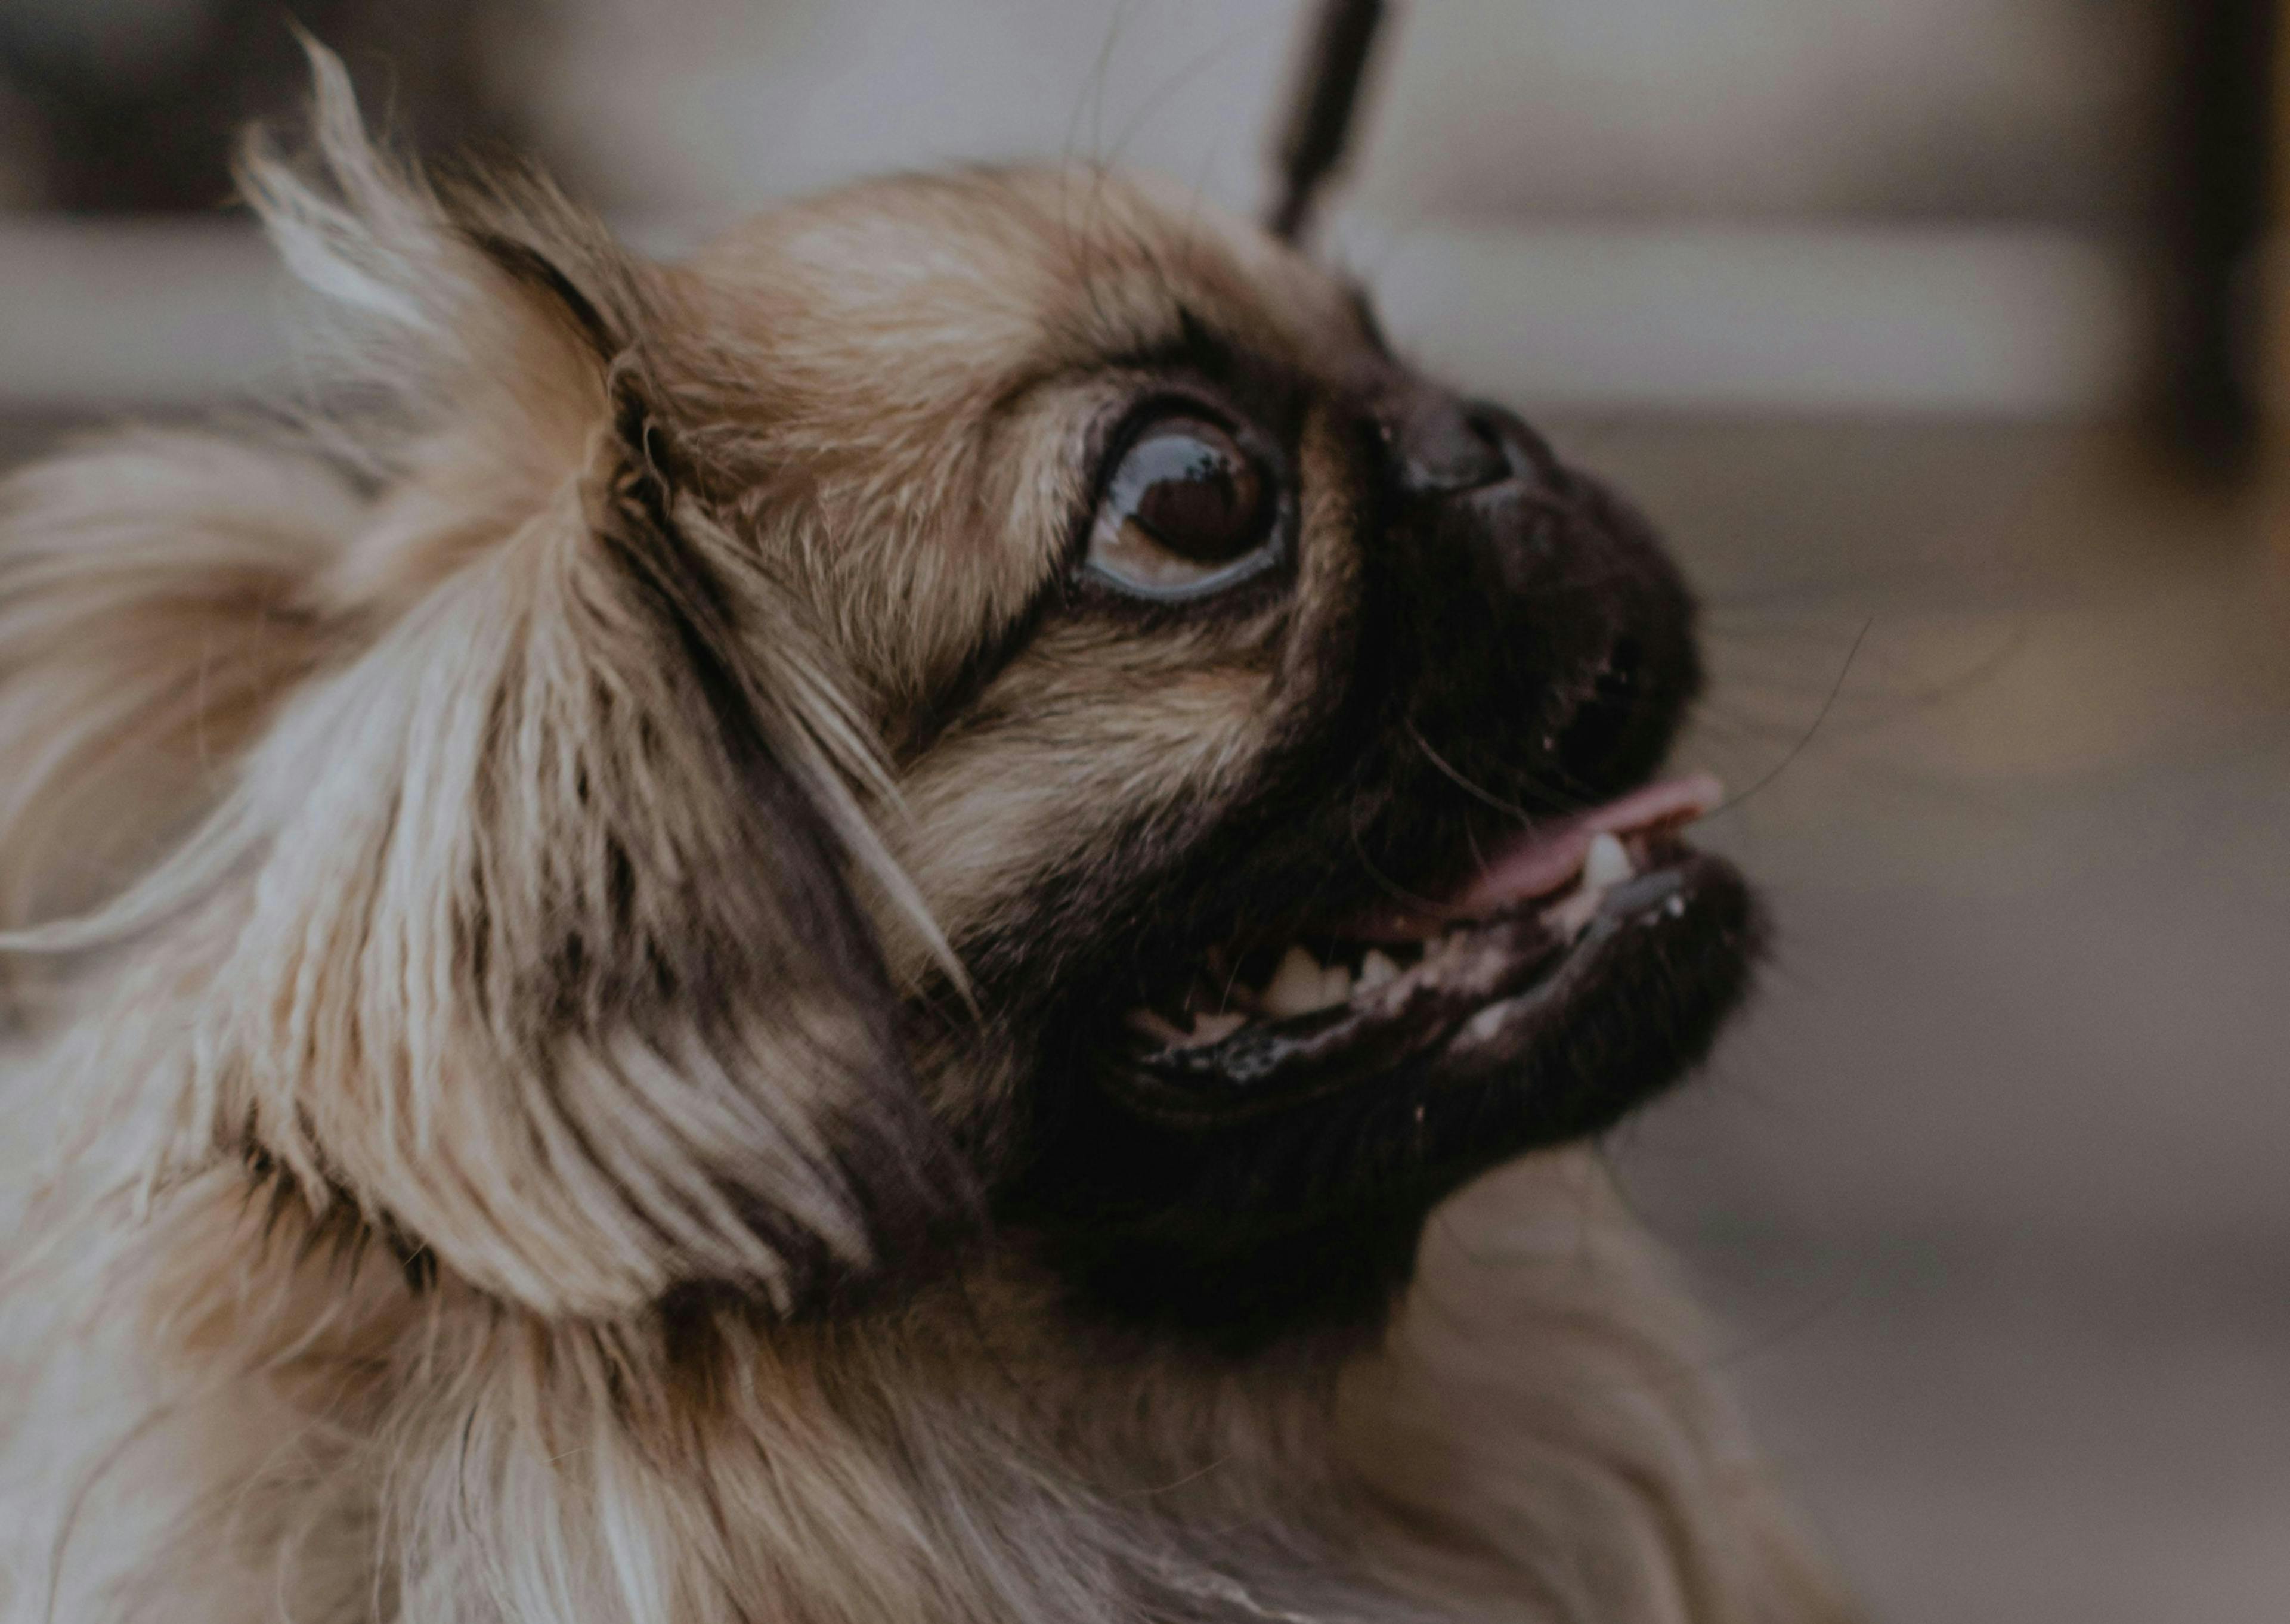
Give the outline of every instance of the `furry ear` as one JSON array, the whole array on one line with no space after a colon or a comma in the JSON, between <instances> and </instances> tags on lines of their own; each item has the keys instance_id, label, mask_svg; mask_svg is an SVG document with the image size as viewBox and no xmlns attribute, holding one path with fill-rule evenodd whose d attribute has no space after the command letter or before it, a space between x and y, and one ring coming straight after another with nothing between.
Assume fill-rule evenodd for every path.
<instances>
[{"instance_id":1,"label":"furry ear","mask_svg":"<svg viewBox=\"0 0 2290 1624\"><path fill-rule=\"evenodd\" d=\"M651 475L602 470L436 589L358 660L297 702L252 760L242 815L268 832L252 907L218 975L199 1051L214 1118L308 1190L340 1194L477 1283L549 1313L619 1313L689 1283L726 1283L790 1310L921 1245L963 1206L961 1180L909 1077L892 995L830 820L808 709L829 704L824 689L789 699L805 640L762 582L736 580L727 543L641 494Z\"/></svg>"},{"instance_id":2,"label":"furry ear","mask_svg":"<svg viewBox=\"0 0 2290 1624\"><path fill-rule=\"evenodd\" d=\"M319 143L336 196L258 154L247 188L304 280L345 303L388 412L362 418L357 445L380 474L381 493L343 535L323 584L345 638L247 752L230 795L177 860L83 927L18 939L68 946L201 896L195 1004L167 1063L180 1080L177 1163L236 1151L324 1208L339 1203L477 1285L549 1315L622 1315L682 1286L724 1284L792 1311L892 1267L970 1213L967 1179L913 1087L874 931L854 884L892 909L910 898L863 812L885 783L872 742L796 598L677 479L661 391L645 372L644 274L552 193L530 183L441 201L365 143L338 64L316 52Z\"/></svg>"}]
</instances>

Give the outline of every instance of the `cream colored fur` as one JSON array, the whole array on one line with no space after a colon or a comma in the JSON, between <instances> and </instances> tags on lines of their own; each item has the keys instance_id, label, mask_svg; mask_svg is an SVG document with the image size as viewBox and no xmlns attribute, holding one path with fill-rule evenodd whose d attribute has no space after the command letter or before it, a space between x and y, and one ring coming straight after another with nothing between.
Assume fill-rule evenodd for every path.
<instances>
[{"instance_id":1,"label":"cream colored fur","mask_svg":"<svg viewBox=\"0 0 2290 1624\"><path fill-rule=\"evenodd\" d=\"M961 361L1027 325L1030 253L965 292L965 267L864 293L870 215L825 213L798 248L725 246L681 271L642 265L537 186L440 199L367 146L334 65L321 58L320 141L333 190L258 155L248 184L291 265L333 306L338 376L364 393L314 435L149 432L93 443L0 486L0 904L19 995L0 1068L0 1620L168 1624L892 1624L896 1621L1523 1620L1546 1624L1802 1624L1841 1617L1707 1378L1693 1320L1587 1152L1540 1156L1467 1193L1434 1218L1413 1294L1381 1343L1306 1338L1245 1360L1073 1319L1022 1247L987 1240L913 1284L797 1314L811 1281L931 1259L932 1230L885 1228L885 1212L963 1216L972 1195L930 1123L985 1113L993 1084L937 1055L898 1097L849 1092L903 1067L854 1004L816 940L834 897L789 877L748 815L789 782L805 807L770 830L847 873L900 990L948 963L940 925L972 918L1053 828L1056 805L978 822L1013 758L958 738L901 777L892 750L957 634L989 627L1051 558L913 545L933 512L1013 532L1062 498L1059 430L1023 422L950 453L941 388L975 392ZM1125 243L1169 229L1144 200L1097 177L1034 177L894 192L897 217L926 233L971 230L982 199L1039 222L1084 204ZM1086 771L1213 785L1256 711L1247 661L1169 732L1111 737ZM678 615L725 616L749 656L702 681L657 639ZM1299 275L1222 226L1197 273L1235 288ZM839 401L825 334L866 329L887 394ZM585 310L477 240L489 230L572 268ZM708 591L634 548L661 500ZM1040 773L1074 752L1044 733Z\"/></svg>"}]
</instances>

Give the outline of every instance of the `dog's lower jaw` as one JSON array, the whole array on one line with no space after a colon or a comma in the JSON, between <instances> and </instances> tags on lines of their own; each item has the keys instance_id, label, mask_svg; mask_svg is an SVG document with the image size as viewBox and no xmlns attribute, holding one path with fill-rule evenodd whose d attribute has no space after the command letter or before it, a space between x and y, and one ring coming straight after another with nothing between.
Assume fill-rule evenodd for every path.
<instances>
[{"instance_id":1,"label":"dog's lower jaw","mask_svg":"<svg viewBox=\"0 0 2290 1624\"><path fill-rule=\"evenodd\" d=\"M0 1487L21 1577L9 1604L37 1617L52 1585L58 1618L220 1623L283 1604L293 1618L551 1624L564 1620L1809 1620L1845 1616L1796 1549L1698 1363L1693 1330L1591 1158L1579 1150L1534 1157L1436 1223L1414 1292L1381 1341L1300 1334L1244 1358L1205 1359L1193 1344L1069 1317L1057 1284L1008 1251L860 1320L795 1327L728 1299L614 1323L546 1322L444 1277L416 1292L384 1252L312 1250L291 1212L260 1245L234 1169L169 1190L142 1221L101 1204L32 1229L43 1261L8 1284L8 1367L20 1373Z\"/></svg>"}]
</instances>

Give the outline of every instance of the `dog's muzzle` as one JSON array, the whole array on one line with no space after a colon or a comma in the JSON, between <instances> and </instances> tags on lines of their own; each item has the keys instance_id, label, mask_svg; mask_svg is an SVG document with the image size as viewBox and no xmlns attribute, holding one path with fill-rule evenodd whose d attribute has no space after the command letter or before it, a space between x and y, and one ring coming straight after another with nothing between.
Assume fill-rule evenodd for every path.
<instances>
[{"instance_id":1,"label":"dog's muzzle","mask_svg":"<svg viewBox=\"0 0 2290 1624\"><path fill-rule=\"evenodd\" d=\"M1053 1140L1023 1202L1109 1264L1091 1273L1115 1296L1149 1278L1153 1304L1187 1298L1212 1318L1299 1260L1373 1232L1408 1236L1431 1203L1472 1172L1528 1148L1598 1132L1697 1060L1743 987L1757 927L1749 893L1729 865L1685 845L1680 832L1723 794L1707 775L1652 781L1699 682L1690 597L1644 519L1509 413L1412 384L1384 395L1375 413L1385 470L1380 512L1361 539L1363 579L1344 701L1253 818L1236 812L1229 847L1156 889L1190 925L1153 943L1141 962L1176 967L1100 1017L1091 1087L1056 1097Z\"/></svg>"}]
</instances>

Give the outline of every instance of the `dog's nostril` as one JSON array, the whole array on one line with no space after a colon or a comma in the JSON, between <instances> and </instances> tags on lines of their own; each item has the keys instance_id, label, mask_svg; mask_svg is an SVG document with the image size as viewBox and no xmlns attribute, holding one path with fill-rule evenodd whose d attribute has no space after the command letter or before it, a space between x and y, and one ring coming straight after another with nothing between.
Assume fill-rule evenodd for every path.
<instances>
[{"instance_id":1,"label":"dog's nostril","mask_svg":"<svg viewBox=\"0 0 2290 1624\"><path fill-rule=\"evenodd\" d=\"M1398 471L1406 488L1420 494L1445 497L1473 491L1511 476L1511 459L1500 441L1499 426L1483 413L1469 411L1449 397L1419 396L1400 415L1384 420L1398 454Z\"/></svg>"}]
</instances>

